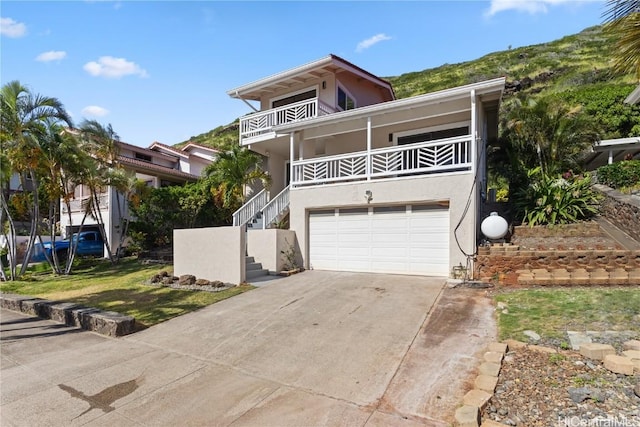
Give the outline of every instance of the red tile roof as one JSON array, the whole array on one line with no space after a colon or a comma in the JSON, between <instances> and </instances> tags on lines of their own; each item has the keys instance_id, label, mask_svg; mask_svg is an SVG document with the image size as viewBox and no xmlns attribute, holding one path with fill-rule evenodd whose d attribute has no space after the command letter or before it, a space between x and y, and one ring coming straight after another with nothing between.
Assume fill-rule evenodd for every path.
<instances>
[{"instance_id":1,"label":"red tile roof","mask_svg":"<svg viewBox=\"0 0 640 427\"><path fill-rule=\"evenodd\" d=\"M122 164L133 166L142 169L159 172L165 174L183 178L189 180L196 180L200 178L199 176L188 173L182 171L159 165L123 156L118 156L118 161Z\"/></svg>"}]
</instances>

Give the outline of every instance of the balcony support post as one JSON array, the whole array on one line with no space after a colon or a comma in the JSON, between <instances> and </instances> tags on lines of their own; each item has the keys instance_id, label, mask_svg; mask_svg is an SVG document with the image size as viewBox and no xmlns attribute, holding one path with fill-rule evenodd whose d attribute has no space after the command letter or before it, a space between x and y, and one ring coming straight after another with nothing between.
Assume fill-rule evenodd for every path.
<instances>
[{"instance_id":1,"label":"balcony support post","mask_svg":"<svg viewBox=\"0 0 640 427\"><path fill-rule=\"evenodd\" d=\"M296 180L294 176L294 169L293 165L294 157L294 148L295 134L293 131L290 135L290 151L289 162L290 173L289 175L291 184L292 183L296 181Z\"/></svg>"},{"instance_id":2,"label":"balcony support post","mask_svg":"<svg viewBox=\"0 0 640 427\"><path fill-rule=\"evenodd\" d=\"M470 132L472 136L470 150L471 156L470 160L471 164L471 173L475 174L477 164L476 154L478 137L477 132L477 121L476 98L476 94L475 89L471 89L471 127Z\"/></svg>"},{"instance_id":3,"label":"balcony support post","mask_svg":"<svg viewBox=\"0 0 640 427\"><path fill-rule=\"evenodd\" d=\"M366 173L367 181L371 181L371 160L372 138L372 121L371 116L367 116L367 131L366 135L367 141L366 169Z\"/></svg>"}]
</instances>

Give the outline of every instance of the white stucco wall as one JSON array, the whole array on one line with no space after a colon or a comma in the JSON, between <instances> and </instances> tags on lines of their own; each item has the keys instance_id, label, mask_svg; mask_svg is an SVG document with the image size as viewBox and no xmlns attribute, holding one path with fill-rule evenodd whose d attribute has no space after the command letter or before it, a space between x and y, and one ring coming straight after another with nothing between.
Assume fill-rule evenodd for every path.
<instances>
[{"instance_id":1,"label":"white stucco wall","mask_svg":"<svg viewBox=\"0 0 640 427\"><path fill-rule=\"evenodd\" d=\"M250 230L247 234L247 253L254 257L255 261L261 263L263 268L267 269L271 274L283 271L287 262L285 255L281 252L293 249L296 253L296 262L301 266L302 260L295 232L293 230L271 229L264 230Z\"/></svg>"},{"instance_id":2,"label":"white stucco wall","mask_svg":"<svg viewBox=\"0 0 640 427\"><path fill-rule=\"evenodd\" d=\"M219 280L226 283L238 284L244 282L246 277L245 238L246 233L244 227L213 227L211 228L203 228L174 230L174 275L178 276L186 274L191 274L199 278L211 280Z\"/></svg>"},{"instance_id":3,"label":"white stucco wall","mask_svg":"<svg viewBox=\"0 0 640 427\"><path fill-rule=\"evenodd\" d=\"M290 229L295 231L300 246L305 268L309 268L308 223L308 211L316 208L379 206L393 205L426 204L433 202L448 202L450 217L450 269L459 264L466 265L466 257L458 248L453 230L461 219L470 192L474 176L470 173L421 177L414 177L382 181L375 181L319 186L312 188L298 188L290 191ZM473 253L475 249L477 198L474 192L468 211L457 232L458 240L466 253ZM371 204L367 206L364 196L366 190L371 190L373 197Z\"/></svg>"}]
</instances>

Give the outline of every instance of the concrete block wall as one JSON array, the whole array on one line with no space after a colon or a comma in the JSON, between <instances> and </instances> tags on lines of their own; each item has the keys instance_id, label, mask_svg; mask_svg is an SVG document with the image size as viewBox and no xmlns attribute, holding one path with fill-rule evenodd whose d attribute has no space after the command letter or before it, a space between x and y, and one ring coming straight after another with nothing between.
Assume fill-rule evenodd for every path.
<instances>
[{"instance_id":1,"label":"concrete block wall","mask_svg":"<svg viewBox=\"0 0 640 427\"><path fill-rule=\"evenodd\" d=\"M547 250L521 250L517 245L503 245L479 248L475 264L474 277L479 280L507 285L526 284L555 285L606 285L610 284L629 285L640 285L640 251L614 250L575 250L569 251Z\"/></svg>"}]
</instances>

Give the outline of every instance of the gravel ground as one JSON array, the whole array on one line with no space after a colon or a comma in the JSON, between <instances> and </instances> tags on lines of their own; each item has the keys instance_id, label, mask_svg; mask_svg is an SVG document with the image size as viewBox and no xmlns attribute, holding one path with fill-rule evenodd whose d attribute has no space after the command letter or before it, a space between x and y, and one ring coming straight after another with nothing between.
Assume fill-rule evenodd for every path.
<instances>
[{"instance_id":1,"label":"gravel ground","mask_svg":"<svg viewBox=\"0 0 640 427\"><path fill-rule=\"evenodd\" d=\"M604 368L601 362L589 360L574 351L560 350L560 353L551 354L527 348L521 348L507 353L503 362L495 394L483 412L482 420L489 419L513 426L603 426L640 427L640 375L628 376L614 374ZM622 343L613 338L608 342L619 348ZM625 335L619 335L619 341L625 339Z\"/></svg>"}]
</instances>

